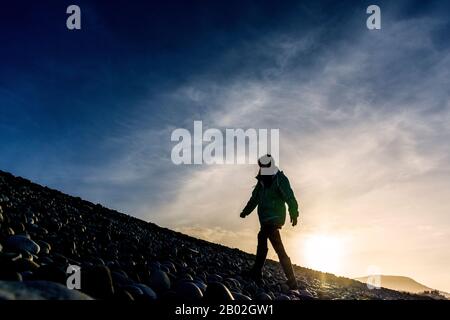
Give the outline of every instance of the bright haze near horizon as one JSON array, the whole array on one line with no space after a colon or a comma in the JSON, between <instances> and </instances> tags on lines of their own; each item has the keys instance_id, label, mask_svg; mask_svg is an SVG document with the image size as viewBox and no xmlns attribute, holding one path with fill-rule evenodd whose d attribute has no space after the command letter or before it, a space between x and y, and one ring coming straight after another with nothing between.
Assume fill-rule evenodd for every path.
<instances>
[{"instance_id":1,"label":"bright haze near horizon","mask_svg":"<svg viewBox=\"0 0 450 320\"><path fill-rule=\"evenodd\" d=\"M287 223L281 231L288 253L296 264L349 277L365 276L370 272L410 277L430 287L450 292L450 126L450 30L449 3L442 1L376 1L381 9L381 30L367 30L366 25L368 2L335 1L283 2L236 1L210 2L174 2L78 1L82 14L82 30L66 30L66 9L71 3L49 1L27 2L19 0L0 7L0 169L172 229L255 253L258 228L256 211L246 219L240 219L239 214L250 195L257 171L256 165L174 165L171 160L171 132L178 127L193 130L193 120L201 120L206 128L278 128L280 132L280 167L289 178L300 205L300 225L294 228Z\"/></svg>"}]
</instances>

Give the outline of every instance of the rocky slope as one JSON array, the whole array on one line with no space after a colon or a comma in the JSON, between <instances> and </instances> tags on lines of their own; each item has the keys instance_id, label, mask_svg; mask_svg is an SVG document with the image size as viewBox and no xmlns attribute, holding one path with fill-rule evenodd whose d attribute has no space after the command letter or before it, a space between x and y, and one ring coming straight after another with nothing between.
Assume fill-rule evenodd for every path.
<instances>
[{"instance_id":1,"label":"rocky slope","mask_svg":"<svg viewBox=\"0 0 450 320\"><path fill-rule=\"evenodd\" d=\"M254 256L244 252L193 238L82 200L0 171L0 299L94 299L186 301L269 300L344 299L418 299L422 297L386 289L370 290L361 282L294 266L300 286L299 290L291 290L284 284L285 278L278 262L268 260L265 270L265 281L260 286L242 277L240 273L251 266ZM66 289L67 265L81 266L81 291Z\"/></svg>"}]
</instances>

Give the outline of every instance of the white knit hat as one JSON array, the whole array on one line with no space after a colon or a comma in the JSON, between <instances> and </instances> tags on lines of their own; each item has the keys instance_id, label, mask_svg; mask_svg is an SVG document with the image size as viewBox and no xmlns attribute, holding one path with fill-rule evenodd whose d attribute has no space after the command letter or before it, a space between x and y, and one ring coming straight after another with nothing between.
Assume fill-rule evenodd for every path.
<instances>
[{"instance_id":1,"label":"white knit hat","mask_svg":"<svg viewBox=\"0 0 450 320\"><path fill-rule=\"evenodd\" d=\"M277 166L275 164L275 160L270 154L266 154L258 159L258 164L260 167L260 174L263 175L272 175L276 174L279 170Z\"/></svg>"}]
</instances>

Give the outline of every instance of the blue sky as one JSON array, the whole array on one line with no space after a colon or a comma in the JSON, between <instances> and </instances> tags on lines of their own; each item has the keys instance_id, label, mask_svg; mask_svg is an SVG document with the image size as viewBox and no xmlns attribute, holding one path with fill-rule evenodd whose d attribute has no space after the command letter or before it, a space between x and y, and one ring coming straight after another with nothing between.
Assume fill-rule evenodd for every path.
<instances>
[{"instance_id":1,"label":"blue sky","mask_svg":"<svg viewBox=\"0 0 450 320\"><path fill-rule=\"evenodd\" d=\"M341 243L342 255L327 263L334 266L330 271L349 276L364 276L368 266L377 265L383 273L408 275L429 285L450 291L450 279L448 275L450 232L450 175L449 142L450 32L449 3L444 1L376 1L382 11L382 30L367 31L365 8L373 2L340 1L278 2L244 1L209 2L78 1L82 14L82 31L68 31L65 26L67 1L16 1L0 9L0 168L60 190L196 236L253 251L258 226L254 215L245 221L236 218L248 197L256 170L253 166L174 166L170 160L172 130L180 127L192 129L193 120L202 120L206 127L227 128L280 128L281 166L290 178L301 203L303 222L302 229L285 229L288 250L298 264L325 269L326 258L305 256L303 248L324 238Z\"/></svg>"}]
</instances>

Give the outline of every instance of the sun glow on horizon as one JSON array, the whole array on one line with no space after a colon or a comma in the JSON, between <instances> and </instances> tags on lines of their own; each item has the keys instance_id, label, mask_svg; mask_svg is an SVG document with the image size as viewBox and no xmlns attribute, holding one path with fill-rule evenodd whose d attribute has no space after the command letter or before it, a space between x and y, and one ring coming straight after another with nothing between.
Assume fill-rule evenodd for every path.
<instances>
[{"instance_id":1,"label":"sun glow on horizon","mask_svg":"<svg viewBox=\"0 0 450 320\"><path fill-rule=\"evenodd\" d=\"M306 266L313 269L326 272L337 273L340 271L343 252L343 245L341 239L334 236L323 234L315 234L307 238L304 244L304 257Z\"/></svg>"}]
</instances>

